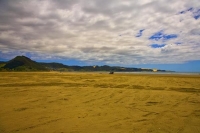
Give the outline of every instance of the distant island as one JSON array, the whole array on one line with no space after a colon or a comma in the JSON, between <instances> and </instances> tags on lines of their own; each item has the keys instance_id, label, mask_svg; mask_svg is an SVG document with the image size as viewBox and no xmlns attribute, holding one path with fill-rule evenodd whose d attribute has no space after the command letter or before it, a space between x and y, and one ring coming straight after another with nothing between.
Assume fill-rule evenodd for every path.
<instances>
[{"instance_id":1,"label":"distant island","mask_svg":"<svg viewBox=\"0 0 200 133\"><path fill-rule=\"evenodd\" d=\"M29 58L25 56L16 56L16 57L7 62L0 61L0 69L1 73L3 71L63 71L70 72L74 71L87 72L104 71L123 72L172 72L170 71L156 69L152 69L136 68L132 68L116 66L110 66L106 65L100 66L97 65L93 66L73 66L65 65L61 63L54 63L56 62L50 63L42 63L34 61Z\"/></svg>"}]
</instances>

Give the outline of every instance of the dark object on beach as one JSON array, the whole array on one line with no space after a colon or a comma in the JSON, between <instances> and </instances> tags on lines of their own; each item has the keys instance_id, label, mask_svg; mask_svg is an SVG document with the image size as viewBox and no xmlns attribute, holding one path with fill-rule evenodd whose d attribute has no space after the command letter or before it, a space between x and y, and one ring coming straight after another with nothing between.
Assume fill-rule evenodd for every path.
<instances>
[{"instance_id":1,"label":"dark object on beach","mask_svg":"<svg viewBox=\"0 0 200 133\"><path fill-rule=\"evenodd\" d=\"M114 74L114 72L112 71L110 71L109 74Z\"/></svg>"}]
</instances>

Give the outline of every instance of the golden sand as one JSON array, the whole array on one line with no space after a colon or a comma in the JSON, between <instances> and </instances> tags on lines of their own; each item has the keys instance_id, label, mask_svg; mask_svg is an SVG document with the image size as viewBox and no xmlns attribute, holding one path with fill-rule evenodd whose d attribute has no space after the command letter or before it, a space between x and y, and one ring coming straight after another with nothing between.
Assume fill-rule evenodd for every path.
<instances>
[{"instance_id":1,"label":"golden sand","mask_svg":"<svg viewBox=\"0 0 200 133\"><path fill-rule=\"evenodd\" d=\"M200 133L200 75L163 75L131 74L118 74L110 75L106 73L58 73L54 72L40 73L0 73L0 133Z\"/></svg>"}]
</instances>

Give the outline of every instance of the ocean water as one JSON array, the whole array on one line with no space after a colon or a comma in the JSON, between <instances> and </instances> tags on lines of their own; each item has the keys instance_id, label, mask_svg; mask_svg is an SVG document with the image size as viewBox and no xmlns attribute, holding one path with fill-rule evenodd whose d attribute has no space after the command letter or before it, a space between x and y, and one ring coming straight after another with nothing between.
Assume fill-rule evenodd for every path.
<instances>
[{"instance_id":1,"label":"ocean water","mask_svg":"<svg viewBox=\"0 0 200 133\"><path fill-rule=\"evenodd\" d=\"M165 75L163 74L170 75L168 74L172 75L170 74L179 75L200 75L200 71L199 73L195 72L114 72L116 73L120 73L124 74L122 73L127 74L160 74Z\"/></svg>"}]
</instances>

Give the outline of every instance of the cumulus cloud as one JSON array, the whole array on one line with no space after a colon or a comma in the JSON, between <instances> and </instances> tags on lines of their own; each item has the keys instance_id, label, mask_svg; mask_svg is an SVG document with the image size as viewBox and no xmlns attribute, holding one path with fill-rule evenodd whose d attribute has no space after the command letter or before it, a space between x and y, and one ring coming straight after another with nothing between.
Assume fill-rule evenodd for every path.
<instances>
[{"instance_id":1,"label":"cumulus cloud","mask_svg":"<svg viewBox=\"0 0 200 133\"><path fill-rule=\"evenodd\" d=\"M44 59L54 58L61 59L72 59L89 62L101 62L105 64L117 64L121 65L161 63L179 63L191 60L200 60L200 29L200 20L199 16L200 6L199 0L182 0L161 0L157 1L153 0L142 0L138 1L124 0L58 0L36 0L32 1L20 0L15 1L11 0L0 0L0 54L2 58L11 58L16 55L30 53L33 58Z\"/></svg>"}]
</instances>

